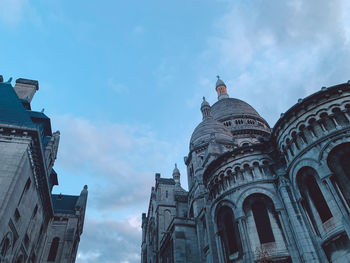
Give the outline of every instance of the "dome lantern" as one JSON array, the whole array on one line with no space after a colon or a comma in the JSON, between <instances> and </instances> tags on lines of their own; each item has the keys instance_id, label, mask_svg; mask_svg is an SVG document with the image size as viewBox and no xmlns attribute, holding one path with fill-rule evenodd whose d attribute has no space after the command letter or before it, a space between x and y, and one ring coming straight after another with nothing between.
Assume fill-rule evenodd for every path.
<instances>
[{"instance_id":1,"label":"dome lantern","mask_svg":"<svg viewBox=\"0 0 350 263\"><path fill-rule=\"evenodd\" d=\"M224 99L225 98L229 98L229 96L227 92L226 84L221 80L219 76L217 76L218 79L216 83L216 89L218 96L218 100Z\"/></svg>"},{"instance_id":2,"label":"dome lantern","mask_svg":"<svg viewBox=\"0 0 350 263\"><path fill-rule=\"evenodd\" d=\"M208 119L212 117L211 114L211 108L209 104L205 99L205 97L203 97L203 101L201 105L201 111L203 116L203 120Z\"/></svg>"},{"instance_id":3,"label":"dome lantern","mask_svg":"<svg viewBox=\"0 0 350 263\"><path fill-rule=\"evenodd\" d=\"M180 172L178 168L177 169L177 165L175 162L175 167L173 171L173 178L175 182L176 185L180 185Z\"/></svg>"}]
</instances>

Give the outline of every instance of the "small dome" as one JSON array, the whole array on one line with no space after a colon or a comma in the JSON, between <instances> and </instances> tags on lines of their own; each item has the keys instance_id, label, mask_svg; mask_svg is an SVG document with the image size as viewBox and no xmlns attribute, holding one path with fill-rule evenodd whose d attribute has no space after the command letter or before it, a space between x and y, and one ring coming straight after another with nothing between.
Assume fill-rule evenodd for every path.
<instances>
[{"instance_id":1,"label":"small dome","mask_svg":"<svg viewBox=\"0 0 350 263\"><path fill-rule=\"evenodd\" d=\"M175 167L173 171L173 177L176 176L180 175L180 172L178 168L177 169L177 164L175 164Z\"/></svg>"},{"instance_id":2,"label":"small dome","mask_svg":"<svg viewBox=\"0 0 350 263\"><path fill-rule=\"evenodd\" d=\"M216 88L220 87L221 86L225 86L226 87L225 83L218 77L218 79L216 83Z\"/></svg>"},{"instance_id":3,"label":"small dome","mask_svg":"<svg viewBox=\"0 0 350 263\"><path fill-rule=\"evenodd\" d=\"M220 141L229 143L233 141L233 137L230 131L221 123L211 118L207 119L204 119L195 129L191 137L190 144L190 150L199 145L207 143L210 141L213 135L215 136L216 141L220 142Z\"/></svg>"},{"instance_id":4,"label":"small dome","mask_svg":"<svg viewBox=\"0 0 350 263\"><path fill-rule=\"evenodd\" d=\"M205 97L203 97L203 101L201 105L201 108L208 106L210 107L209 103L206 101Z\"/></svg>"},{"instance_id":5,"label":"small dome","mask_svg":"<svg viewBox=\"0 0 350 263\"><path fill-rule=\"evenodd\" d=\"M226 98L218 101L214 104L212 105L211 109L211 113L214 119L215 119L220 121L228 118L234 116L246 115L256 117L261 119L261 117L253 107L247 103L241 100L233 98Z\"/></svg>"}]
</instances>

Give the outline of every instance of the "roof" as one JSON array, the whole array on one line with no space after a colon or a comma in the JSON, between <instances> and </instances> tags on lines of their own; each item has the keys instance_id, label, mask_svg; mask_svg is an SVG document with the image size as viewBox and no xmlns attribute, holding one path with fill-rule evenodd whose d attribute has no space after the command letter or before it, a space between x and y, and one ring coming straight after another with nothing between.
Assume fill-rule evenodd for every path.
<instances>
[{"instance_id":1,"label":"roof","mask_svg":"<svg viewBox=\"0 0 350 263\"><path fill-rule=\"evenodd\" d=\"M78 200L79 196L65 195L59 195L53 194L52 197L52 201L55 214L56 213L71 214L75 214L75 210L76 204Z\"/></svg>"},{"instance_id":2,"label":"roof","mask_svg":"<svg viewBox=\"0 0 350 263\"><path fill-rule=\"evenodd\" d=\"M195 129L191 137L190 142L190 147L195 147L203 143L208 143L211 139L212 134L214 134L216 138L222 141L232 142L233 138L233 137L229 130L221 123L211 118L202 121Z\"/></svg>"},{"instance_id":3,"label":"roof","mask_svg":"<svg viewBox=\"0 0 350 263\"><path fill-rule=\"evenodd\" d=\"M158 178L157 181L158 183L169 184L175 184L175 182L173 178Z\"/></svg>"},{"instance_id":4,"label":"roof","mask_svg":"<svg viewBox=\"0 0 350 263\"><path fill-rule=\"evenodd\" d=\"M214 119L221 121L222 120L229 118L233 116L238 116L247 115L259 118L261 119L261 117L258 113L252 106L245 102L241 100L233 98L225 98L218 100L216 103L212 105L211 109L211 113Z\"/></svg>"},{"instance_id":5,"label":"roof","mask_svg":"<svg viewBox=\"0 0 350 263\"><path fill-rule=\"evenodd\" d=\"M2 123L21 126L25 126L31 128L36 128L30 117L28 113L19 99L15 91L10 83L0 83L0 122Z\"/></svg>"},{"instance_id":6,"label":"roof","mask_svg":"<svg viewBox=\"0 0 350 263\"><path fill-rule=\"evenodd\" d=\"M32 111L28 111L29 115L30 115L31 119L34 123L39 124L39 127L44 131L43 135L46 136L52 136L51 122L49 117L48 117L42 112Z\"/></svg>"}]
</instances>

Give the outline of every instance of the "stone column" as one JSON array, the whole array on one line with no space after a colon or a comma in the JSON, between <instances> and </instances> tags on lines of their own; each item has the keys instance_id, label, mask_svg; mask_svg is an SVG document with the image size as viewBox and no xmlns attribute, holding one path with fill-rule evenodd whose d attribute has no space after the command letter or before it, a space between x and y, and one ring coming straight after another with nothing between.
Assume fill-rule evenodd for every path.
<instances>
[{"instance_id":1,"label":"stone column","mask_svg":"<svg viewBox=\"0 0 350 263\"><path fill-rule=\"evenodd\" d=\"M300 213L290 190L288 194L289 180L283 176L280 176L279 185L279 192L285 207L291 226L292 233L293 237L293 242L295 242L296 247L299 253L302 262L319 262L317 253L313 244L312 239L305 225L305 222L300 214Z\"/></svg>"},{"instance_id":2,"label":"stone column","mask_svg":"<svg viewBox=\"0 0 350 263\"><path fill-rule=\"evenodd\" d=\"M350 226L349 217L346 211L348 210L344 207L344 206L337 193L333 186L333 185L330 179L331 176L329 176L324 180L326 180L326 184L329 191L332 195L335 200L336 204L337 204L339 209L341 213L341 220L349 239L350 239Z\"/></svg>"},{"instance_id":3,"label":"stone column","mask_svg":"<svg viewBox=\"0 0 350 263\"><path fill-rule=\"evenodd\" d=\"M245 218L243 216L237 219L239 231L243 253L243 262L244 262L248 263L253 262L254 257L251 250L249 239L245 222Z\"/></svg>"},{"instance_id":4,"label":"stone column","mask_svg":"<svg viewBox=\"0 0 350 263\"><path fill-rule=\"evenodd\" d=\"M291 256L292 260L293 263L303 262L298 252L298 250L293 235L292 235L290 227L288 223L288 216L287 216L285 211L284 210L280 210L279 212L278 210L278 216L281 223L282 230L286 238L286 246Z\"/></svg>"},{"instance_id":5,"label":"stone column","mask_svg":"<svg viewBox=\"0 0 350 263\"><path fill-rule=\"evenodd\" d=\"M223 250L221 242L220 232L215 225L214 229L215 227L215 238L217 246L218 253L219 263L225 263L223 254Z\"/></svg>"}]
</instances>

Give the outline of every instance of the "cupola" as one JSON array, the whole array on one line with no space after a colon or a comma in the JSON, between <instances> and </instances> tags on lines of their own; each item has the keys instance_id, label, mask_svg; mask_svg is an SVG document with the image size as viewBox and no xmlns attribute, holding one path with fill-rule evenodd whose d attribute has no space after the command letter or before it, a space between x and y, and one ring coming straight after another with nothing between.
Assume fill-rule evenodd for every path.
<instances>
[{"instance_id":1,"label":"cupola","mask_svg":"<svg viewBox=\"0 0 350 263\"><path fill-rule=\"evenodd\" d=\"M226 84L221 80L219 76L217 76L218 79L216 83L216 89L218 96L218 100L224 99L225 98L229 98L229 96L227 92Z\"/></svg>"},{"instance_id":2,"label":"cupola","mask_svg":"<svg viewBox=\"0 0 350 263\"><path fill-rule=\"evenodd\" d=\"M211 114L211 108L209 104L205 99L205 97L203 97L203 101L201 105L201 111L203 116L203 120L208 119L212 117Z\"/></svg>"}]
</instances>

